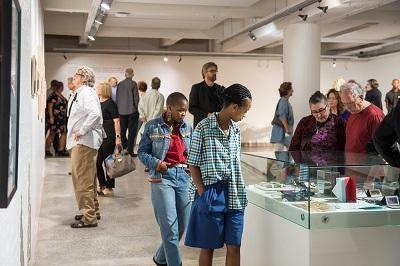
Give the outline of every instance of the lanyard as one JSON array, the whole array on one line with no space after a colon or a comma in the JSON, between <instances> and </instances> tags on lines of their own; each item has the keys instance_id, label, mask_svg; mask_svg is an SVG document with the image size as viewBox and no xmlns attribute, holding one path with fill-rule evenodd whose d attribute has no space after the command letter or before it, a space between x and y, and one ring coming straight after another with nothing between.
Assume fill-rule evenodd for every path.
<instances>
[{"instance_id":1,"label":"lanyard","mask_svg":"<svg viewBox=\"0 0 400 266\"><path fill-rule=\"evenodd\" d=\"M67 117L70 117L70 112L71 114L72 107L75 101L77 102L77 94L79 93L75 93L72 101L71 105L69 106L68 113Z\"/></svg>"}]
</instances>

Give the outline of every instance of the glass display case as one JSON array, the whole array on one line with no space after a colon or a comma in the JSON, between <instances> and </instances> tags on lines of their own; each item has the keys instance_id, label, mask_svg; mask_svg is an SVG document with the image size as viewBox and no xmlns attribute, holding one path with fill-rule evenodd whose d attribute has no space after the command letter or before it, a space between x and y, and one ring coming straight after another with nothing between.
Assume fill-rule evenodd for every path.
<instances>
[{"instance_id":1,"label":"glass display case","mask_svg":"<svg viewBox=\"0 0 400 266\"><path fill-rule=\"evenodd\" d=\"M340 152L282 152L244 152L241 156L243 176L246 182L249 202L261 208L308 229L317 229L392 226L400 225L399 184L399 169L388 166L382 158L376 155L344 153Z\"/></svg>"}]
</instances>

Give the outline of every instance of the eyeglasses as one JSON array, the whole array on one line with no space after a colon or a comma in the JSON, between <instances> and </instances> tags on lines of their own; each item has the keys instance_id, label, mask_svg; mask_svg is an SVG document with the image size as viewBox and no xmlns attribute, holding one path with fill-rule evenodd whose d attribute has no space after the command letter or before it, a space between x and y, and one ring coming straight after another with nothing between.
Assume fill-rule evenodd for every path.
<instances>
[{"instance_id":1,"label":"eyeglasses","mask_svg":"<svg viewBox=\"0 0 400 266\"><path fill-rule=\"evenodd\" d=\"M318 110L311 110L311 114L314 115L324 112L327 108L327 104L325 107Z\"/></svg>"}]
</instances>

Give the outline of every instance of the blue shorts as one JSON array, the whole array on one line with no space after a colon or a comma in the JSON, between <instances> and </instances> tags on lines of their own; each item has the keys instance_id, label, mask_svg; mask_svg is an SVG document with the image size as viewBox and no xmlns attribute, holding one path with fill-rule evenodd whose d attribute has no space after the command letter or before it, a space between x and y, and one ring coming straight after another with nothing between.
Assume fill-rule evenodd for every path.
<instances>
[{"instance_id":1,"label":"blue shorts","mask_svg":"<svg viewBox=\"0 0 400 266\"><path fill-rule=\"evenodd\" d=\"M185 245L191 247L209 249L215 249L222 248L225 244L229 245L240 246L243 230L243 226L244 210L228 210L228 186L226 182L219 182L214 184L206 186L204 193L200 196L196 193L195 199L192 205L189 222L186 234Z\"/></svg>"}]
</instances>

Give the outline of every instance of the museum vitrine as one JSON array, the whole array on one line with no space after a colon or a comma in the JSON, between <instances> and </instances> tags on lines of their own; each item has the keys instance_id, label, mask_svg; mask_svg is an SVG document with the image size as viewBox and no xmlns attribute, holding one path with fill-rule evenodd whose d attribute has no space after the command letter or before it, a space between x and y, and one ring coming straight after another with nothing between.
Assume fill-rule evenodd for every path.
<instances>
[{"instance_id":1,"label":"museum vitrine","mask_svg":"<svg viewBox=\"0 0 400 266\"><path fill-rule=\"evenodd\" d=\"M384 160L377 155L336 152L295 152L280 151L276 152L246 152L241 154L243 176L246 180L249 203L275 214L308 229L348 228L359 227L392 226L400 225L399 184L399 169L388 166Z\"/></svg>"}]
</instances>

